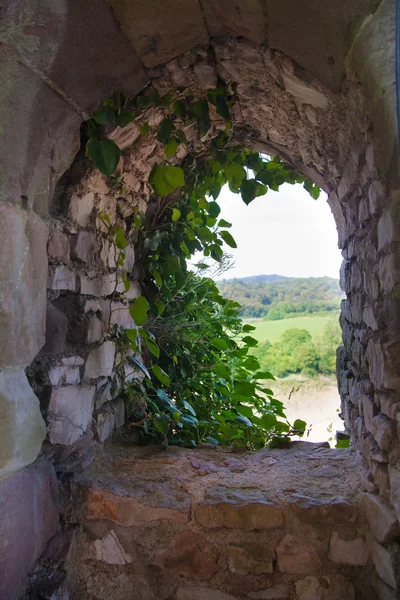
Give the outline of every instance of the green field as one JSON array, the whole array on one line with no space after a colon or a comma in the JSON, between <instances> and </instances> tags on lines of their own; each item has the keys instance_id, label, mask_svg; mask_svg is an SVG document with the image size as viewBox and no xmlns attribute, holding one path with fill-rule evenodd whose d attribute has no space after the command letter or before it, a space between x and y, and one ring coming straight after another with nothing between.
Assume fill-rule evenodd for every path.
<instances>
[{"instance_id":1,"label":"green field","mask_svg":"<svg viewBox=\"0 0 400 600\"><path fill-rule=\"evenodd\" d=\"M332 313L327 315L303 316L271 321L260 319L247 319L243 321L256 327L256 329L250 334L261 342L268 340L272 343L278 341L283 332L289 329L295 328L300 329L307 329L314 339L320 337L323 333L324 328L327 322L334 318L338 318L339 314Z\"/></svg>"}]
</instances>

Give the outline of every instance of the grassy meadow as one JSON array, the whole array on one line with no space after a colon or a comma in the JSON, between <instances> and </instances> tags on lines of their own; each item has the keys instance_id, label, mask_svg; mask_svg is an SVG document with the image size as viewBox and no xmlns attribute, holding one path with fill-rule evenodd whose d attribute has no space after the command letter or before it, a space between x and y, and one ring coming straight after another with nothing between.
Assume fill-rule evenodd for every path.
<instances>
[{"instance_id":1,"label":"grassy meadow","mask_svg":"<svg viewBox=\"0 0 400 600\"><path fill-rule=\"evenodd\" d=\"M277 342L284 331L294 328L307 330L314 340L322 336L326 325L332 319L334 315L330 314L293 317L289 318L271 321L265 320L259 318L249 319L243 321L257 328L250 334L261 343L267 340L273 343ZM336 317L339 318L339 312Z\"/></svg>"}]
</instances>

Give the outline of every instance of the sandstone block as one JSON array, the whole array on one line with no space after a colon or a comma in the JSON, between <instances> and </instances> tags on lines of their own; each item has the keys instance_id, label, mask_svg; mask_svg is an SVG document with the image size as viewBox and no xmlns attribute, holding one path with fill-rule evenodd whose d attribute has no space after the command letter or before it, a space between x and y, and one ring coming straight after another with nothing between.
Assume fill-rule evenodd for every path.
<instances>
[{"instance_id":1,"label":"sandstone block","mask_svg":"<svg viewBox=\"0 0 400 600\"><path fill-rule=\"evenodd\" d=\"M68 209L68 216L73 222L82 227L87 227L93 223L93 219L92 215L95 204L95 195L92 191L82 195L75 193L71 197Z\"/></svg>"},{"instance_id":2,"label":"sandstone block","mask_svg":"<svg viewBox=\"0 0 400 600\"><path fill-rule=\"evenodd\" d=\"M0 482L0 504L4 518L0 519L0 597L5 600L19 600L26 585L28 573L43 551L47 542L57 531L59 519L57 504L57 480L53 465L43 459L39 459L35 463Z\"/></svg>"},{"instance_id":3,"label":"sandstone block","mask_svg":"<svg viewBox=\"0 0 400 600\"><path fill-rule=\"evenodd\" d=\"M113 405L115 418L115 429L117 430L121 428L125 423L125 405L124 400L120 399L113 403Z\"/></svg>"},{"instance_id":4,"label":"sandstone block","mask_svg":"<svg viewBox=\"0 0 400 600\"><path fill-rule=\"evenodd\" d=\"M230 35L243 37L257 44L263 43L266 35L265 24L265 17L262 5L255 0L246 0L246 2L223 0L206 0L202 4L203 9L207 23L207 27L211 36L216 37ZM212 85L210 87L216 87Z\"/></svg>"},{"instance_id":5,"label":"sandstone block","mask_svg":"<svg viewBox=\"0 0 400 600\"><path fill-rule=\"evenodd\" d=\"M97 276L95 275L91 277L86 275L80 274L79 278L80 280L80 288L81 294L99 297L104 296L109 296L116 291L122 293L124 290L124 286L122 281L116 273L111 273L109 274Z\"/></svg>"},{"instance_id":6,"label":"sandstone block","mask_svg":"<svg viewBox=\"0 0 400 600\"><path fill-rule=\"evenodd\" d=\"M286 584L279 584L269 588L255 592L250 592L247 596L253 600L289 600L291 597L291 593L290 586Z\"/></svg>"},{"instance_id":7,"label":"sandstone block","mask_svg":"<svg viewBox=\"0 0 400 600\"><path fill-rule=\"evenodd\" d=\"M188 50L208 37L199 3L195 0L168 0L161 5L155 0L151 0L144 4L137 0L130 2L123 0L112 0L111 6L126 35L131 42L146 67L152 67L164 63ZM148 24L152 24L150 35Z\"/></svg>"},{"instance_id":8,"label":"sandstone block","mask_svg":"<svg viewBox=\"0 0 400 600\"><path fill-rule=\"evenodd\" d=\"M390 485L390 500L393 506L396 513L398 519L400 520L400 469L398 465L389 465L388 470L389 479Z\"/></svg>"},{"instance_id":9,"label":"sandstone block","mask_svg":"<svg viewBox=\"0 0 400 600\"><path fill-rule=\"evenodd\" d=\"M384 543L392 541L400 536L400 526L396 515L390 507L386 504L377 496L369 494L363 494L363 504L367 519L372 532L375 537L380 543Z\"/></svg>"},{"instance_id":10,"label":"sandstone block","mask_svg":"<svg viewBox=\"0 0 400 600\"><path fill-rule=\"evenodd\" d=\"M93 407L95 388L87 386L72 386L54 388L51 395L48 413L49 427L49 439L52 444L70 445L78 440L87 430L92 420Z\"/></svg>"},{"instance_id":11,"label":"sandstone block","mask_svg":"<svg viewBox=\"0 0 400 600\"><path fill-rule=\"evenodd\" d=\"M58 266L56 267L50 267L49 272L47 283L47 288L52 290L69 291L76 291L76 276L74 272L66 266Z\"/></svg>"},{"instance_id":12,"label":"sandstone block","mask_svg":"<svg viewBox=\"0 0 400 600\"><path fill-rule=\"evenodd\" d=\"M102 520L111 521L119 525L126 527L140 526L157 521L166 520L179 524L184 524L189 521L191 504L189 496L181 491L173 489L170 485L157 482L156 486L149 483L146 489L142 484L131 491L121 495L99 487L90 487L87 491L85 501L83 505L83 517L88 520Z\"/></svg>"},{"instance_id":13,"label":"sandstone block","mask_svg":"<svg viewBox=\"0 0 400 600\"><path fill-rule=\"evenodd\" d=\"M354 587L350 581L339 575L333 575L335 576L308 577L302 580L295 582L295 587L298 600L309 600L313 599L324 600L355 600L355 592Z\"/></svg>"},{"instance_id":14,"label":"sandstone block","mask_svg":"<svg viewBox=\"0 0 400 600\"><path fill-rule=\"evenodd\" d=\"M95 233L89 231L85 231L81 230L77 235L72 238L71 243L71 258L80 262L89 263L93 262L95 258L98 251L98 246L97 239Z\"/></svg>"},{"instance_id":15,"label":"sandstone block","mask_svg":"<svg viewBox=\"0 0 400 600\"><path fill-rule=\"evenodd\" d=\"M110 341L105 342L99 347L91 351L86 362L84 374L84 379L87 380L93 379L99 377L107 377L112 376L115 356L115 343Z\"/></svg>"},{"instance_id":16,"label":"sandstone block","mask_svg":"<svg viewBox=\"0 0 400 600\"><path fill-rule=\"evenodd\" d=\"M333 532L330 543L329 554L328 558L333 562L340 564L343 564L355 566L364 566L368 563L369 553L368 548L363 537L359 537L347 540L342 538L337 532Z\"/></svg>"},{"instance_id":17,"label":"sandstone block","mask_svg":"<svg viewBox=\"0 0 400 600\"><path fill-rule=\"evenodd\" d=\"M221 591L213 589L202 587L196 587L194 586L185 588L179 587L176 593L175 600L237 600L237 598L231 595Z\"/></svg>"},{"instance_id":18,"label":"sandstone block","mask_svg":"<svg viewBox=\"0 0 400 600\"><path fill-rule=\"evenodd\" d=\"M17 365L28 365L38 353L45 341L46 292L47 262L46 246L48 235L47 225L34 213L24 211L14 205L0 202L0 239L2 245L0 255L0 333L1 347L0 368Z\"/></svg>"},{"instance_id":19,"label":"sandstone block","mask_svg":"<svg viewBox=\"0 0 400 600\"><path fill-rule=\"evenodd\" d=\"M367 540L371 555L372 560L378 574L386 584L395 589L400 581L400 574L399 570L400 560L400 549L397 543L384 546L380 544L371 536Z\"/></svg>"},{"instance_id":20,"label":"sandstone block","mask_svg":"<svg viewBox=\"0 0 400 600\"><path fill-rule=\"evenodd\" d=\"M104 331L103 325L101 320L96 316L92 315L89 320L87 332L87 340L88 344L92 344L98 342L102 339Z\"/></svg>"},{"instance_id":21,"label":"sandstone block","mask_svg":"<svg viewBox=\"0 0 400 600\"><path fill-rule=\"evenodd\" d=\"M227 553L229 570L236 574L241 575L272 573L273 571L273 554L268 547L260 544L247 544L240 546L227 546Z\"/></svg>"},{"instance_id":22,"label":"sandstone block","mask_svg":"<svg viewBox=\"0 0 400 600\"><path fill-rule=\"evenodd\" d=\"M379 448L385 452L389 452L395 437L395 425L393 421L385 416L384 414L380 413L373 420L373 434Z\"/></svg>"},{"instance_id":23,"label":"sandstone block","mask_svg":"<svg viewBox=\"0 0 400 600\"><path fill-rule=\"evenodd\" d=\"M53 386L68 385L80 384L80 372L79 367L61 366L55 366L49 370L49 377L50 381Z\"/></svg>"},{"instance_id":24,"label":"sandstone block","mask_svg":"<svg viewBox=\"0 0 400 600\"><path fill-rule=\"evenodd\" d=\"M40 412L40 407L38 399L29 385L23 368L15 368L0 370L0 478L10 474L33 462L37 457L40 451L42 443L46 436L46 427Z\"/></svg>"},{"instance_id":25,"label":"sandstone block","mask_svg":"<svg viewBox=\"0 0 400 600\"><path fill-rule=\"evenodd\" d=\"M69 241L67 236L56 227L51 233L48 242L47 246L47 250L49 257L59 262L67 264L70 262L70 254Z\"/></svg>"},{"instance_id":26,"label":"sandstone block","mask_svg":"<svg viewBox=\"0 0 400 600\"><path fill-rule=\"evenodd\" d=\"M53 304L49 302L47 305L46 320L46 339L45 344L41 350L39 355L44 356L63 353L65 348L65 342L68 329L68 319L66 315Z\"/></svg>"},{"instance_id":27,"label":"sandstone block","mask_svg":"<svg viewBox=\"0 0 400 600\"><path fill-rule=\"evenodd\" d=\"M102 411L97 414L95 418L95 425L94 425L96 436L99 442L103 442L107 440L111 436L113 432L115 423L114 414L110 411Z\"/></svg>"},{"instance_id":28,"label":"sandstone block","mask_svg":"<svg viewBox=\"0 0 400 600\"><path fill-rule=\"evenodd\" d=\"M172 572L178 576L185 577L196 580L210 580L217 570L217 563L219 556L218 550L211 544L195 533L190 531L184 531L174 538L172 542L166 550L157 554L154 560L154 564Z\"/></svg>"},{"instance_id":29,"label":"sandstone block","mask_svg":"<svg viewBox=\"0 0 400 600\"><path fill-rule=\"evenodd\" d=\"M269 500L260 492L243 488L226 488L222 486L217 486L206 491L204 503L198 505L195 512L197 522L201 525L208 528L218 528L222 527L233 528L238 527L245 530L280 528L283 524L283 513L281 508Z\"/></svg>"},{"instance_id":30,"label":"sandstone block","mask_svg":"<svg viewBox=\"0 0 400 600\"><path fill-rule=\"evenodd\" d=\"M318 496L317 494L315 498L298 494L293 494L286 497L287 507L291 514L295 515L301 522L311 525L319 524L342 525L349 526L349 524L357 520L357 512L355 506L351 504L339 496L334 494L327 496Z\"/></svg>"},{"instance_id":31,"label":"sandstone block","mask_svg":"<svg viewBox=\"0 0 400 600\"><path fill-rule=\"evenodd\" d=\"M101 539L94 540L95 559L113 565L124 565L132 563L133 559L131 555L125 551L116 534L112 529L108 534Z\"/></svg>"},{"instance_id":32,"label":"sandstone block","mask_svg":"<svg viewBox=\"0 0 400 600\"><path fill-rule=\"evenodd\" d=\"M322 109L324 110L328 108L328 101L327 97L313 87L309 86L295 76L288 73L282 75L285 88L296 100L302 104L310 105L316 108Z\"/></svg>"},{"instance_id":33,"label":"sandstone block","mask_svg":"<svg viewBox=\"0 0 400 600\"><path fill-rule=\"evenodd\" d=\"M279 571L284 573L305 574L313 574L319 572L322 564L318 549L321 550L316 542L295 536L291 534L286 534L276 548L278 563L278 567Z\"/></svg>"}]
</instances>

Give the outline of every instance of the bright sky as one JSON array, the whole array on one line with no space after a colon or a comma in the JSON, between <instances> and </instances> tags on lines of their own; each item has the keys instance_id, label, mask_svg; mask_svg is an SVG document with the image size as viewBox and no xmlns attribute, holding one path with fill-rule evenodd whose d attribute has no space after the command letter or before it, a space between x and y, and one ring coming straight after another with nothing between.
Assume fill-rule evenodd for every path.
<instances>
[{"instance_id":1,"label":"bright sky","mask_svg":"<svg viewBox=\"0 0 400 600\"><path fill-rule=\"evenodd\" d=\"M310 277L327 276L338 278L342 257L337 245L337 232L333 217L326 200L326 194L322 193L317 201L313 200L301 185L283 184L278 192L268 191L267 195L255 199L250 205L246 206L239 195L232 194L226 185L222 191L217 201L221 208L220 217L232 223L231 232L238 246L237 250L226 247L227 251L233 255L235 266L223 274L223 278L242 277L263 274L276 274L294 277Z\"/></svg>"}]
</instances>

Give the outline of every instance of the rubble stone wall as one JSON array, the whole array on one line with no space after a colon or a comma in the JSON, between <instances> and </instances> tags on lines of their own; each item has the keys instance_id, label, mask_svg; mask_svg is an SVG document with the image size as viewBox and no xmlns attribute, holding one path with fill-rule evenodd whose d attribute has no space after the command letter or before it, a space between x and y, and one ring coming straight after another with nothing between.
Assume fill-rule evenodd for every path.
<instances>
[{"instance_id":1,"label":"rubble stone wall","mask_svg":"<svg viewBox=\"0 0 400 600\"><path fill-rule=\"evenodd\" d=\"M62 480L92 463L94 445L105 441L124 424L124 405L118 394L122 379L136 374L126 369L112 332L114 326L131 326L126 304L140 293L134 234L127 231L130 243L125 269L133 283L127 296L115 267L115 255L98 214L102 210L122 228L136 204L145 212L149 198L148 174L154 161L162 159L161 147L153 139L143 139L136 124L110 134L124 151L118 170L124 181L123 189L113 187L79 155L68 171L79 148L79 126L102 101L122 86L132 96L150 83L162 93L185 86L198 91L215 85L219 80L238 83L234 120L236 138L260 151L280 155L324 189L335 218L344 259L340 279L347 296L342 306L343 347L338 350L338 383L342 401L342 413L354 443L368 463L366 513L375 544L373 560L380 576L379 598L395 597L399 572L388 579L378 568L382 556L395 560L398 552L400 507L399 430L400 424L399 293L400 271L400 195L395 108L394 49L394 0L350 2L337 23L337 7L325 7L323 16L310 0L302 7L314 17L297 30L302 14L289 0L236 3L227 19L221 2L185 2L185 19L179 19L181 1L168 0L159 15L152 1L130 13L125 3L114 0L111 9L101 0L85 3L17 1L3 9L0 60L5 77L0 116L2 129L0 187L0 324L2 347L0 358L0 488L5 507L13 505L18 488L22 504L32 505L32 485L39 495L30 513L34 524L23 560L15 558L16 571L10 570L0 555L0 598L17 599L27 580L27 573L51 536L59 530L56 518L42 528L39 506L56 506L57 498L49 482L56 471ZM3 535L8 559L21 555L12 541L12 527ZM330 32L316 50L319 29ZM149 20L155 24L152 40L145 27ZM17 529L18 518L11 508L8 512ZM388 528L384 536L377 530L376 522ZM163 116L153 113L154 123Z\"/></svg>"}]
</instances>

